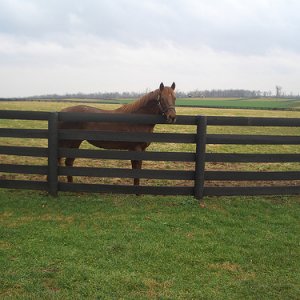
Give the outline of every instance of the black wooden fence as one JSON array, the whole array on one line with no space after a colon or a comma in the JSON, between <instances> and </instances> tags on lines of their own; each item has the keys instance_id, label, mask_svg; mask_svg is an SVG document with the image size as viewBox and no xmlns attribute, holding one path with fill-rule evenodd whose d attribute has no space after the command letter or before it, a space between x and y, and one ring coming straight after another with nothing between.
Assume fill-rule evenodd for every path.
<instances>
[{"instance_id":1,"label":"black wooden fence","mask_svg":"<svg viewBox=\"0 0 300 300\"><path fill-rule=\"evenodd\" d=\"M0 144L0 156L9 155L39 157L47 158L48 165L29 165L0 163L0 170L3 174L10 173L46 175L44 181L8 179L0 174L0 187L25 189L46 190L52 195L56 195L58 191L119 193L133 194L174 195L193 195L198 199L208 195L253 195L300 194L299 182L300 178L300 170L294 171L247 171L205 170L206 163L300 163L300 153L287 154L265 153L259 154L253 153L208 153L205 146L210 144L259 145L300 145L300 136L296 135L289 136L285 135L213 134L207 134L207 126L240 126L289 127L300 127L300 118L269 118L194 116L178 116L176 124L168 126L187 125L196 125L195 133L138 133L66 130L58 130L58 121L120 122L146 124L166 124L161 116L135 115L118 115L45 112L17 111L1 110L0 119L25 120L37 120L48 122L48 129L34 129L0 128L0 137L17 138L48 139L48 147L17 146L11 146ZM58 143L59 139L80 139L116 141L172 143L187 143L195 145L195 152L149 151L144 152L109 150L74 149L59 148ZM118 168L58 167L57 157L67 157L82 158L124 160L138 160L184 162L192 162L195 166L193 170L151 170L147 169L137 170ZM135 186L131 185L107 184L69 183L59 181L59 175L105 177L161 179L174 180L188 180L194 184L187 186L167 186L147 185ZM214 182L227 181L233 182L246 181L256 181L295 182L291 184L266 186L206 186L206 181ZM22 163L22 158L17 161Z\"/></svg>"}]
</instances>

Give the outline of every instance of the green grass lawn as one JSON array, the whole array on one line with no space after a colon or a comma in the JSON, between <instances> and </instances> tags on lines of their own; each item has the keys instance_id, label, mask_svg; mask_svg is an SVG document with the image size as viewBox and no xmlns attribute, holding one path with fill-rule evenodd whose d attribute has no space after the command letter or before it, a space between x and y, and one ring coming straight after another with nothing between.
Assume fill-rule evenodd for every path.
<instances>
[{"instance_id":1,"label":"green grass lawn","mask_svg":"<svg viewBox=\"0 0 300 300\"><path fill-rule=\"evenodd\" d=\"M210 108L218 107L223 108L258 109L275 110L300 110L300 99L272 98L178 98L176 101L177 106L205 107ZM133 99L117 99L113 100L99 100L99 103L116 103L123 104L128 103L133 101Z\"/></svg>"},{"instance_id":2,"label":"green grass lawn","mask_svg":"<svg viewBox=\"0 0 300 300\"><path fill-rule=\"evenodd\" d=\"M235 108L248 109L286 109L295 110L300 109L300 99L279 99L273 98L267 99L263 98L245 99L205 99L207 98L199 99L198 98L192 99L188 98L184 99L179 98L177 101L177 105L207 107Z\"/></svg>"},{"instance_id":3,"label":"green grass lawn","mask_svg":"<svg viewBox=\"0 0 300 300\"><path fill-rule=\"evenodd\" d=\"M0 299L300 299L300 293L300 218L299 197L227 197L205 198L206 207L202 209L192 197L168 197L71 194L60 194L58 198L52 198L40 192L2 190L0 197Z\"/></svg>"},{"instance_id":4,"label":"green grass lawn","mask_svg":"<svg viewBox=\"0 0 300 300\"><path fill-rule=\"evenodd\" d=\"M177 98L176 103L177 106L197 107L210 108L224 108L228 109L232 108L237 109L251 109L274 110L300 110L300 99L298 98L291 99L283 98ZM99 105L103 104L108 105L120 105L128 103L137 100L128 98L129 99L66 99L58 100L57 102L49 101L39 102L47 105L51 104L55 105L55 103L59 106L64 103L67 103L67 106L74 105L78 102L79 103L84 102L90 105ZM1 101L0 106L4 105L1 103L16 103L19 107L21 103L27 102L29 106L31 101ZM68 103L68 101L73 102L75 103Z\"/></svg>"}]
</instances>

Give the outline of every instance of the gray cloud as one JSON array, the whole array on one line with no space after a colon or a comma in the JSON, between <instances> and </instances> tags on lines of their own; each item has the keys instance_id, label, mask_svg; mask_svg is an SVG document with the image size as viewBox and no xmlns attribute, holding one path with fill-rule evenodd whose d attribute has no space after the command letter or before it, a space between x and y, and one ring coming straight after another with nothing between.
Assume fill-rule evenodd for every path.
<instances>
[{"instance_id":1,"label":"gray cloud","mask_svg":"<svg viewBox=\"0 0 300 300\"><path fill-rule=\"evenodd\" d=\"M281 84L291 90L298 91L300 44L298 36L300 29L300 20L297 14L300 10L300 2L296 0L151 0L144 1L136 0L55 0L49 1L27 0L0 0L0 75L2 92L12 86L20 84L21 78L17 79L20 73L27 79L19 93L30 94L48 92L63 92L63 88L71 92L71 88L86 91L105 89L136 89L136 82L145 87L149 87L148 82L160 81L164 78L171 81L178 79L182 84L182 89L205 88L228 88L235 87L259 89L269 89L276 84ZM55 91L55 83L59 80L60 89ZM42 72L45 77L39 77Z\"/></svg>"},{"instance_id":2,"label":"gray cloud","mask_svg":"<svg viewBox=\"0 0 300 300\"><path fill-rule=\"evenodd\" d=\"M297 37L300 27L300 22L297 14L300 8L300 3L292 0L262 1L255 0L243 1L222 0L208 1L180 0L174 1L161 1L117 0L113 1L103 0L69 1L71 0L42 2L35 0L24 1L12 0L0 0L0 9L1 31L9 34L39 38L46 38L80 33L93 35L100 39L118 40L126 44L150 42L154 44L169 41L176 44L187 44L194 48L200 45L206 45L215 49L232 52L255 53L263 53L274 47L290 49L294 51L300 51L300 43Z\"/></svg>"}]
</instances>

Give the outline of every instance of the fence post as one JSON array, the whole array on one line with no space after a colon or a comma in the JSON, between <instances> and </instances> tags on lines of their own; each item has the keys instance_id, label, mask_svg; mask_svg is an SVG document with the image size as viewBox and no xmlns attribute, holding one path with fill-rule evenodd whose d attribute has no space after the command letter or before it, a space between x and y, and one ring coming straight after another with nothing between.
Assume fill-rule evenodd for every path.
<instances>
[{"instance_id":1,"label":"fence post","mask_svg":"<svg viewBox=\"0 0 300 300\"><path fill-rule=\"evenodd\" d=\"M203 199L204 185L204 181L205 161L206 143L207 121L207 117L205 116L197 116L197 124L196 147L195 170L194 197L199 200Z\"/></svg>"},{"instance_id":2,"label":"fence post","mask_svg":"<svg viewBox=\"0 0 300 300\"><path fill-rule=\"evenodd\" d=\"M51 196L57 196L58 188L58 161L57 163L58 155L58 112L54 112L50 114L48 122L48 178L48 191Z\"/></svg>"}]
</instances>

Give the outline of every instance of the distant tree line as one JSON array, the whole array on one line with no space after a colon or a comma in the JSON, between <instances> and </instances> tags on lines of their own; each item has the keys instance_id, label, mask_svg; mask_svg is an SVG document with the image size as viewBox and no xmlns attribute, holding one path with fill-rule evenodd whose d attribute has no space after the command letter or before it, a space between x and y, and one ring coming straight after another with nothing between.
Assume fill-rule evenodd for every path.
<instances>
[{"instance_id":1,"label":"distant tree line","mask_svg":"<svg viewBox=\"0 0 300 300\"><path fill-rule=\"evenodd\" d=\"M137 98L146 93L128 92L106 92L88 93L84 93L78 92L80 93L68 93L63 95L53 94L42 95L27 97L25 98L32 99L74 99L72 98L81 99L110 99L131 98Z\"/></svg>"},{"instance_id":2,"label":"distant tree line","mask_svg":"<svg viewBox=\"0 0 300 300\"><path fill-rule=\"evenodd\" d=\"M281 91L281 87L276 86L276 93L274 96L271 91L250 90L240 89L223 89L201 90L195 90L187 92L179 91L176 92L176 96L179 98L244 98L250 98L273 97L288 97L299 98L299 95L286 94ZM78 99L111 99L134 98L138 98L150 91L148 90L142 92L108 92L86 93L70 93L62 95L54 94L42 95L27 97L14 98L10 98L10 100L19 100L50 99Z\"/></svg>"},{"instance_id":3,"label":"distant tree line","mask_svg":"<svg viewBox=\"0 0 300 300\"><path fill-rule=\"evenodd\" d=\"M182 97L195 97L212 98L210 97L217 98L252 98L265 97L269 97L273 96L271 91L267 92L258 91L254 90L234 89L214 89L212 90L197 90L191 91L187 93L183 93L179 92L180 96L179 96L177 92L177 96Z\"/></svg>"}]
</instances>

